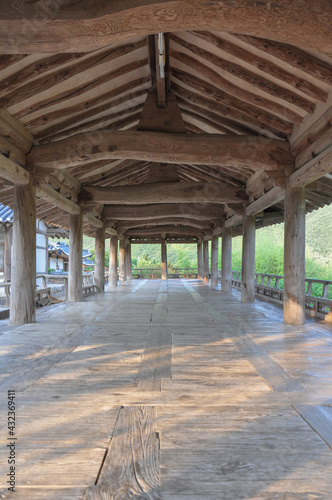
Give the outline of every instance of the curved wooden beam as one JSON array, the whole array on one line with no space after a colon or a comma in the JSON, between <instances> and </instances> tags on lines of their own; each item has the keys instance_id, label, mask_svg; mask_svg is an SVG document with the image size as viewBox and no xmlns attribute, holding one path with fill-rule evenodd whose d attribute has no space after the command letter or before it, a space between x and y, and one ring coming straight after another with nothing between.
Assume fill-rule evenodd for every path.
<instances>
[{"instance_id":1,"label":"curved wooden beam","mask_svg":"<svg viewBox=\"0 0 332 500\"><path fill-rule=\"evenodd\" d=\"M294 160L290 154L288 142L252 135L240 136L213 134L203 134L192 136L184 134L176 134L157 132L117 131L102 130L97 132L76 135L63 140L34 147L28 156L29 160L35 167L66 168L101 160L118 159L127 159L165 163L203 164L221 166L251 168L255 170L276 170L294 166Z\"/></svg>"},{"instance_id":2,"label":"curved wooden beam","mask_svg":"<svg viewBox=\"0 0 332 500\"><path fill-rule=\"evenodd\" d=\"M330 0L284 0L265 2L256 2L252 0L241 0L212 2L208 0L170 0L166 1L156 0L115 0L108 2L101 0L83 0L78 3L69 3L63 0L58 1L55 8L50 8L50 4L32 3L26 0L14 3L10 0L1 1L0 15L0 53L67 52L88 51L139 35L186 30L214 30L231 32L276 40L326 53L332 54L331 26L332 22L332 5Z\"/></svg>"}]
</instances>

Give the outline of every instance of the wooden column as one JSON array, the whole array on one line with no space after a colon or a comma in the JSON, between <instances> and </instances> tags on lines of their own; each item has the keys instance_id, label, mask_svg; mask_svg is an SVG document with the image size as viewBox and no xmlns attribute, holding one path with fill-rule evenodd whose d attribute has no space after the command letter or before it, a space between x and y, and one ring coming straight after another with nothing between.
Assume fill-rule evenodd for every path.
<instances>
[{"instance_id":1,"label":"wooden column","mask_svg":"<svg viewBox=\"0 0 332 500\"><path fill-rule=\"evenodd\" d=\"M125 239L121 240L120 239L119 248L119 280L122 281L126 281L126 240Z\"/></svg>"},{"instance_id":2,"label":"wooden column","mask_svg":"<svg viewBox=\"0 0 332 500\"><path fill-rule=\"evenodd\" d=\"M197 279L202 280L203 278L203 262L202 247L202 243L197 243Z\"/></svg>"},{"instance_id":3,"label":"wooden column","mask_svg":"<svg viewBox=\"0 0 332 500\"><path fill-rule=\"evenodd\" d=\"M244 210L243 221L243 236L242 259L242 274L241 297L241 302L254 302L255 298L255 220L254 216L247 216Z\"/></svg>"},{"instance_id":4,"label":"wooden column","mask_svg":"<svg viewBox=\"0 0 332 500\"><path fill-rule=\"evenodd\" d=\"M103 228L96 229L95 242L95 261L94 282L96 289L97 293L104 293L105 277L105 229Z\"/></svg>"},{"instance_id":5,"label":"wooden column","mask_svg":"<svg viewBox=\"0 0 332 500\"><path fill-rule=\"evenodd\" d=\"M83 293L82 288L82 249L83 227L83 217L81 213L77 215L70 214L69 235L69 272L68 295L68 302L77 302L82 300Z\"/></svg>"},{"instance_id":6,"label":"wooden column","mask_svg":"<svg viewBox=\"0 0 332 500\"><path fill-rule=\"evenodd\" d=\"M131 245L130 241L127 241L126 248L126 275L127 279L132 279L132 269L131 250Z\"/></svg>"},{"instance_id":7,"label":"wooden column","mask_svg":"<svg viewBox=\"0 0 332 500\"><path fill-rule=\"evenodd\" d=\"M161 245L161 279L163 280L167 280L168 276L167 269L167 251L166 242L163 238Z\"/></svg>"},{"instance_id":8,"label":"wooden column","mask_svg":"<svg viewBox=\"0 0 332 500\"><path fill-rule=\"evenodd\" d=\"M203 244L203 283L209 283L209 260L208 245L208 241L204 241Z\"/></svg>"},{"instance_id":9,"label":"wooden column","mask_svg":"<svg viewBox=\"0 0 332 500\"><path fill-rule=\"evenodd\" d=\"M223 292L230 293L232 289L232 228L227 228L224 222L222 230L222 253L221 276L221 289Z\"/></svg>"},{"instance_id":10,"label":"wooden column","mask_svg":"<svg viewBox=\"0 0 332 500\"><path fill-rule=\"evenodd\" d=\"M15 185L14 190L14 210L13 233L13 246L11 276L11 294L10 323L17 325L35 322L35 305L36 283L36 210L35 191L31 180L28 185Z\"/></svg>"},{"instance_id":11,"label":"wooden column","mask_svg":"<svg viewBox=\"0 0 332 500\"><path fill-rule=\"evenodd\" d=\"M287 187L285 195L285 222L284 263L284 322L288 324L297 325L305 324L305 188L291 188Z\"/></svg>"},{"instance_id":12,"label":"wooden column","mask_svg":"<svg viewBox=\"0 0 332 500\"><path fill-rule=\"evenodd\" d=\"M211 286L217 286L218 284L218 236L216 235L212 237L211 250Z\"/></svg>"},{"instance_id":13,"label":"wooden column","mask_svg":"<svg viewBox=\"0 0 332 500\"><path fill-rule=\"evenodd\" d=\"M11 257L12 253L12 246L13 226L11 225L5 227L5 231L4 252L4 281L11 281L11 269L12 261ZM10 297L9 288L7 287L5 288L6 302L6 306L10 308Z\"/></svg>"},{"instance_id":14,"label":"wooden column","mask_svg":"<svg viewBox=\"0 0 332 500\"><path fill-rule=\"evenodd\" d=\"M111 236L110 239L110 245L109 266L109 286L117 286L118 282L117 281L117 267L118 245L118 240L117 236Z\"/></svg>"}]
</instances>

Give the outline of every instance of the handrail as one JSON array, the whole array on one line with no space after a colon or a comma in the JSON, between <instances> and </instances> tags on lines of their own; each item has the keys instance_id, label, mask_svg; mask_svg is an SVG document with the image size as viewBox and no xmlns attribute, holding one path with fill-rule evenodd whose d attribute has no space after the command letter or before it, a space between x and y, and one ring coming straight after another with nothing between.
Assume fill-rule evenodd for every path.
<instances>
[{"instance_id":1,"label":"handrail","mask_svg":"<svg viewBox=\"0 0 332 500\"><path fill-rule=\"evenodd\" d=\"M306 289L305 292L305 304L306 310L309 314L314 315L325 320L327 314L332 314L332 281L312 278L305 278ZM255 294L262 299L275 302L280 304L283 303L283 284L284 276L282 275L263 273L255 273ZM232 285L237 288L241 288L241 271L232 271Z\"/></svg>"},{"instance_id":2,"label":"handrail","mask_svg":"<svg viewBox=\"0 0 332 500\"><path fill-rule=\"evenodd\" d=\"M42 288L36 286L36 301L39 302L42 298L44 299L48 296L50 292L50 288L47 283L47 280L50 279L57 281L62 281L64 285L65 301L69 300L68 299L68 281L69 277L68 273L58 274L52 274L36 273L36 281L41 278L42 282ZM82 286L83 296L91 294L95 292L95 286L93 282L93 273L82 273ZM0 282L0 287L5 288L6 296L6 306L10 308L10 295L11 281Z\"/></svg>"}]
</instances>

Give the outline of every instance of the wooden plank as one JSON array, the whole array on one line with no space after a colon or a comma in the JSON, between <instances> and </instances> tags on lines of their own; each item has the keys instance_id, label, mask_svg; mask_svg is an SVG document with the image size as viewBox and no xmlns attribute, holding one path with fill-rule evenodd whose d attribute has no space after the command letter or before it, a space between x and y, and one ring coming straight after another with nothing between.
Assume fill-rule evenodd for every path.
<instances>
[{"instance_id":1,"label":"wooden plank","mask_svg":"<svg viewBox=\"0 0 332 500\"><path fill-rule=\"evenodd\" d=\"M258 345L252 340L250 336L246 334L239 328L233 326L231 327L226 327L225 330L229 338L233 341L236 346L245 357L254 367L264 380L269 387L274 392L304 392L303 387L294 379Z\"/></svg>"},{"instance_id":2,"label":"wooden plank","mask_svg":"<svg viewBox=\"0 0 332 500\"><path fill-rule=\"evenodd\" d=\"M117 131L99 130L97 136L89 134L79 134L64 140L34 147L28 156L30 163L37 167L44 166L58 168L66 168L99 160L118 159L128 159L169 163L186 163L222 166L250 168L254 170L277 170L284 169L289 166L294 168L294 161L289 151L289 144L283 141L257 136L223 136L219 134L202 134L194 137L189 135L141 131Z\"/></svg>"},{"instance_id":3,"label":"wooden plank","mask_svg":"<svg viewBox=\"0 0 332 500\"><path fill-rule=\"evenodd\" d=\"M297 404L292 404L293 407L299 414L310 426L323 440L332 450L332 420L324 410L324 406L312 405L301 404L295 403Z\"/></svg>"},{"instance_id":4,"label":"wooden plank","mask_svg":"<svg viewBox=\"0 0 332 500\"><path fill-rule=\"evenodd\" d=\"M155 428L155 412L154 407L134 407L122 407L115 425L109 450L96 485L89 487L85 493L84 500L101 500L105 498L128 498L128 494L132 497L156 500L160 499L159 486L159 441Z\"/></svg>"},{"instance_id":5,"label":"wooden plank","mask_svg":"<svg viewBox=\"0 0 332 500\"><path fill-rule=\"evenodd\" d=\"M171 379L171 332L170 327L153 325L150 329L150 332L138 374L138 379L137 390L140 391L160 392L162 385L162 379ZM154 306L154 314L156 315L158 307L158 316L163 323L165 319L159 311L165 309L165 303L161 303ZM156 321L156 317L152 317L152 322Z\"/></svg>"},{"instance_id":6,"label":"wooden plank","mask_svg":"<svg viewBox=\"0 0 332 500\"><path fill-rule=\"evenodd\" d=\"M30 175L28 171L18 165L9 158L5 157L4 155L0 154L0 177L1 177L15 184L24 185L29 184L30 179Z\"/></svg>"}]
</instances>

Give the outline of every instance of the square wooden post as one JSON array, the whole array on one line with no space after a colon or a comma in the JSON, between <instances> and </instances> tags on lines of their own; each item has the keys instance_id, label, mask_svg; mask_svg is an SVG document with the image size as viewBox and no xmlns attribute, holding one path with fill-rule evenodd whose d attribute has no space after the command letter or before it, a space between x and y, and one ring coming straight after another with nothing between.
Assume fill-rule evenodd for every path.
<instances>
[{"instance_id":1,"label":"square wooden post","mask_svg":"<svg viewBox=\"0 0 332 500\"><path fill-rule=\"evenodd\" d=\"M165 239L163 239L161 243L161 279L163 280L167 280L168 276L167 267L167 248Z\"/></svg>"},{"instance_id":2,"label":"square wooden post","mask_svg":"<svg viewBox=\"0 0 332 500\"><path fill-rule=\"evenodd\" d=\"M203 260L202 247L202 243L200 242L198 243L197 244L197 279L202 280L203 278Z\"/></svg>"},{"instance_id":3,"label":"square wooden post","mask_svg":"<svg viewBox=\"0 0 332 500\"><path fill-rule=\"evenodd\" d=\"M117 268L118 246L118 240L117 236L111 236L110 239L110 245L109 266L109 286L117 286L118 282L117 277Z\"/></svg>"},{"instance_id":4,"label":"square wooden post","mask_svg":"<svg viewBox=\"0 0 332 500\"><path fill-rule=\"evenodd\" d=\"M97 293L104 293L105 277L105 229L103 228L96 229L95 242L95 261L94 280L94 284L96 288Z\"/></svg>"},{"instance_id":5,"label":"square wooden post","mask_svg":"<svg viewBox=\"0 0 332 500\"><path fill-rule=\"evenodd\" d=\"M215 235L212 237L211 250L211 286L217 286L218 284L218 237L219 236Z\"/></svg>"},{"instance_id":6,"label":"square wooden post","mask_svg":"<svg viewBox=\"0 0 332 500\"><path fill-rule=\"evenodd\" d=\"M208 241L203 241L203 283L209 283L209 260L208 245Z\"/></svg>"},{"instance_id":7,"label":"square wooden post","mask_svg":"<svg viewBox=\"0 0 332 500\"><path fill-rule=\"evenodd\" d=\"M305 188L291 188L287 187L285 194L285 215L284 268L284 322L293 325L300 325L305 323Z\"/></svg>"},{"instance_id":8,"label":"square wooden post","mask_svg":"<svg viewBox=\"0 0 332 500\"><path fill-rule=\"evenodd\" d=\"M255 302L255 216L246 216L246 212L244 209L243 222L243 236L242 259L242 273L241 296L241 302Z\"/></svg>"},{"instance_id":9,"label":"square wooden post","mask_svg":"<svg viewBox=\"0 0 332 500\"><path fill-rule=\"evenodd\" d=\"M126 248L126 276L128 280L131 279L132 279L132 268L131 249L131 242L129 241L127 241Z\"/></svg>"},{"instance_id":10,"label":"square wooden post","mask_svg":"<svg viewBox=\"0 0 332 500\"><path fill-rule=\"evenodd\" d=\"M82 264L83 228L83 218L82 213L78 214L70 214L69 235L69 271L68 294L68 302L77 302L82 300L83 295Z\"/></svg>"},{"instance_id":11,"label":"square wooden post","mask_svg":"<svg viewBox=\"0 0 332 500\"><path fill-rule=\"evenodd\" d=\"M222 253L221 276L221 289L223 292L230 293L232 289L232 228L226 228L224 222L222 230Z\"/></svg>"},{"instance_id":12,"label":"square wooden post","mask_svg":"<svg viewBox=\"0 0 332 500\"><path fill-rule=\"evenodd\" d=\"M14 190L14 209L13 232L13 246L11 276L11 296L10 319L11 324L18 325L35 322L36 269L36 210L35 191L31 180L28 185L15 185Z\"/></svg>"},{"instance_id":13,"label":"square wooden post","mask_svg":"<svg viewBox=\"0 0 332 500\"><path fill-rule=\"evenodd\" d=\"M126 240L124 239L120 240L119 247L119 280L124 282L127 278L126 273Z\"/></svg>"}]
</instances>

